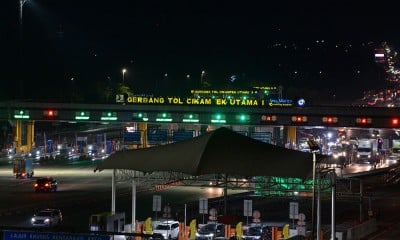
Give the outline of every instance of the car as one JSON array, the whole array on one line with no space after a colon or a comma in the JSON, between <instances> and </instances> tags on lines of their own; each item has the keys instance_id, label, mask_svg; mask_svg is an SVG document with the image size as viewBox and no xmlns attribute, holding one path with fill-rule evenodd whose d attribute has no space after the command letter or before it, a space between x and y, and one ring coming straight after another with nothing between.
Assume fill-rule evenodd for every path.
<instances>
[{"instance_id":1,"label":"car","mask_svg":"<svg viewBox=\"0 0 400 240\"><path fill-rule=\"evenodd\" d=\"M269 226L264 226L260 224L252 224L254 225L244 226L243 228L243 232L242 239L245 240L267 240L272 239L271 232L271 230Z\"/></svg>"},{"instance_id":2,"label":"car","mask_svg":"<svg viewBox=\"0 0 400 240\"><path fill-rule=\"evenodd\" d=\"M400 158L399 156L395 155L391 155L386 158L386 163L389 164L393 164L399 162Z\"/></svg>"},{"instance_id":3,"label":"car","mask_svg":"<svg viewBox=\"0 0 400 240\"><path fill-rule=\"evenodd\" d=\"M62 223L62 214L60 210L61 209L43 209L38 211L37 211L31 219L31 225L34 227L51 227L59 225Z\"/></svg>"},{"instance_id":4,"label":"car","mask_svg":"<svg viewBox=\"0 0 400 240\"><path fill-rule=\"evenodd\" d=\"M221 223L217 223L213 222L212 223L208 223L204 225L200 228L196 234L196 240L212 240L218 238L224 238L225 236L225 225Z\"/></svg>"},{"instance_id":5,"label":"car","mask_svg":"<svg viewBox=\"0 0 400 240\"><path fill-rule=\"evenodd\" d=\"M58 183L57 180L51 177L43 177L45 178L40 178L36 179L34 186L35 191L38 192L42 191L43 192L48 192L53 191L51 192L56 192L58 187Z\"/></svg>"},{"instance_id":6,"label":"car","mask_svg":"<svg viewBox=\"0 0 400 240\"><path fill-rule=\"evenodd\" d=\"M178 238L179 230L179 222L177 221L164 221L157 224L157 225L153 231L153 238L156 239L176 239Z\"/></svg>"}]
</instances>

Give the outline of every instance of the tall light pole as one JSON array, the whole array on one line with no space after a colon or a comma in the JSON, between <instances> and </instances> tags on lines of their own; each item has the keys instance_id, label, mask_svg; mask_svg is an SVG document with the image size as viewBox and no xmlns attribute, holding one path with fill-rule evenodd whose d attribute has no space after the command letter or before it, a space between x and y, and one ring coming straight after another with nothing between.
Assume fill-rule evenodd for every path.
<instances>
[{"instance_id":1,"label":"tall light pole","mask_svg":"<svg viewBox=\"0 0 400 240\"><path fill-rule=\"evenodd\" d=\"M315 215L315 195L316 191L315 187L316 181L316 153L319 152L320 149L318 144L313 140L310 140L306 142L308 144L313 156L313 165L312 188L313 192L312 197L312 211L311 216L312 214L311 225L311 238L314 239L315 231L314 225ZM317 240L319 240L319 234L317 234Z\"/></svg>"},{"instance_id":2,"label":"tall light pole","mask_svg":"<svg viewBox=\"0 0 400 240\"><path fill-rule=\"evenodd\" d=\"M23 18L23 5L29 0L20 0L20 24L22 27L23 20L22 22Z\"/></svg>"},{"instance_id":3,"label":"tall light pole","mask_svg":"<svg viewBox=\"0 0 400 240\"><path fill-rule=\"evenodd\" d=\"M122 74L123 82L125 85L125 73L128 71L125 69L126 68L122 69Z\"/></svg>"},{"instance_id":4,"label":"tall light pole","mask_svg":"<svg viewBox=\"0 0 400 240\"><path fill-rule=\"evenodd\" d=\"M23 8L24 4L29 0L20 0L19 3L19 43L20 44L19 51L20 57L19 55L20 61L20 68L22 67L23 63L23 49L22 51L23 45ZM20 91L21 97L22 97L24 93L23 92L23 83L21 78L23 77L22 72L18 79Z\"/></svg>"},{"instance_id":5,"label":"tall light pole","mask_svg":"<svg viewBox=\"0 0 400 240\"><path fill-rule=\"evenodd\" d=\"M200 85L204 84L203 83L203 78L205 74L205 73L204 69L201 73L201 78Z\"/></svg>"}]
</instances>

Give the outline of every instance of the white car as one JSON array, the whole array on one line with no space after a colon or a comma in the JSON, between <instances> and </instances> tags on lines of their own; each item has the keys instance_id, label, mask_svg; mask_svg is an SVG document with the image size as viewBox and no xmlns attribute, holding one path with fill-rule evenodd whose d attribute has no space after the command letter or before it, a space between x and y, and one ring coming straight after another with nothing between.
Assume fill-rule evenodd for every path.
<instances>
[{"instance_id":1,"label":"white car","mask_svg":"<svg viewBox=\"0 0 400 240\"><path fill-rule=\"evenodd\" d=\"M171 239L176 239L178 238L179 230L179 222L177 221L164 221L160 223L159 223L153 231L153 239L166 239L164 240Z\"/></svg>"},{"instance_id":2,"label":"white car","mask_svg":"<svg viewBox=\"0 0 400 240\"><path fill-rule=\"evenodd\" d=\"M62 223L62 214L60 210L58 209L45 209L38 211L31 219L31 223L33 227L52 227L58 225Z\"/></svg>"}]
</instances>

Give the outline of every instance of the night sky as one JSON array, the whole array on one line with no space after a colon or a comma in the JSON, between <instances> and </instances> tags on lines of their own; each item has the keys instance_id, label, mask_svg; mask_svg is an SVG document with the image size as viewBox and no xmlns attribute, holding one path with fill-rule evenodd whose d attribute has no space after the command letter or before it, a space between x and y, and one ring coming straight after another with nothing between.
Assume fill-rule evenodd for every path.
<instances>
[{"instance_id":1,"label":"night sky","mask_svg":"<svg viewBox=\"0 0 400 240\"><path fill-rule=\"evenodd\" d=\"M362 97L363 91L380 88L385 84L383 69L374 62L374 49L384 40L395 48L399 37L395 8L355 3L343 4L326 1L302 3L305 1L281 1L274 3L266 1L152 1L30 0L24 4L22 33L19 35L19 22L18 1L14 1L1 10L5 21L1 21L2 63L1 77L3 86L0 91L0 100L21 99L30 99L34 101L69 101L74 97L83 102L108 102L100 92L107 87L114 87L123 81L122 69L126 67L125 82L136 94L182 95L189 89L198 87L203 69L205 78L213 88L244 88L254 85L282 85L286 97L303 96L316 101L330 101L334 96L337 101L350 101ZM230 81L231 76L235 76L235 82Z\"/></svg>"}]
</instances>

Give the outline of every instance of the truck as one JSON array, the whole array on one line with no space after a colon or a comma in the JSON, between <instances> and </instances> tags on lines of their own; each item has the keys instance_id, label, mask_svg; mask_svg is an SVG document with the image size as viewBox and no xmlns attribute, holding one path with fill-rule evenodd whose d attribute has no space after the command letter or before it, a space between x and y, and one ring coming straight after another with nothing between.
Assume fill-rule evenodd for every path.
<instances>
[{"instance_id":1,"label":"truck","mask_svg":"<svg viewBox=\"0 0 400 240\"><path fill-rule=\"evenodd\" d=\"M379 152L377 150L377 141L374 139L361 139L358 141L357 154L357 159L359 163L366 163L375 164L378 159Z\"/></svg>"},{"instance_id":2,"label":"truck","mask_svg":"<svg viewBox=\"0 0 400 240\"><path fill-rule=\"evenodd\" d=\"M13 175L17 178L29 178L33 177L34 174L33 163L32 159L27 158L23 157L15 157L12 162L13 162Z\"/></svg>"}]
</instances>

